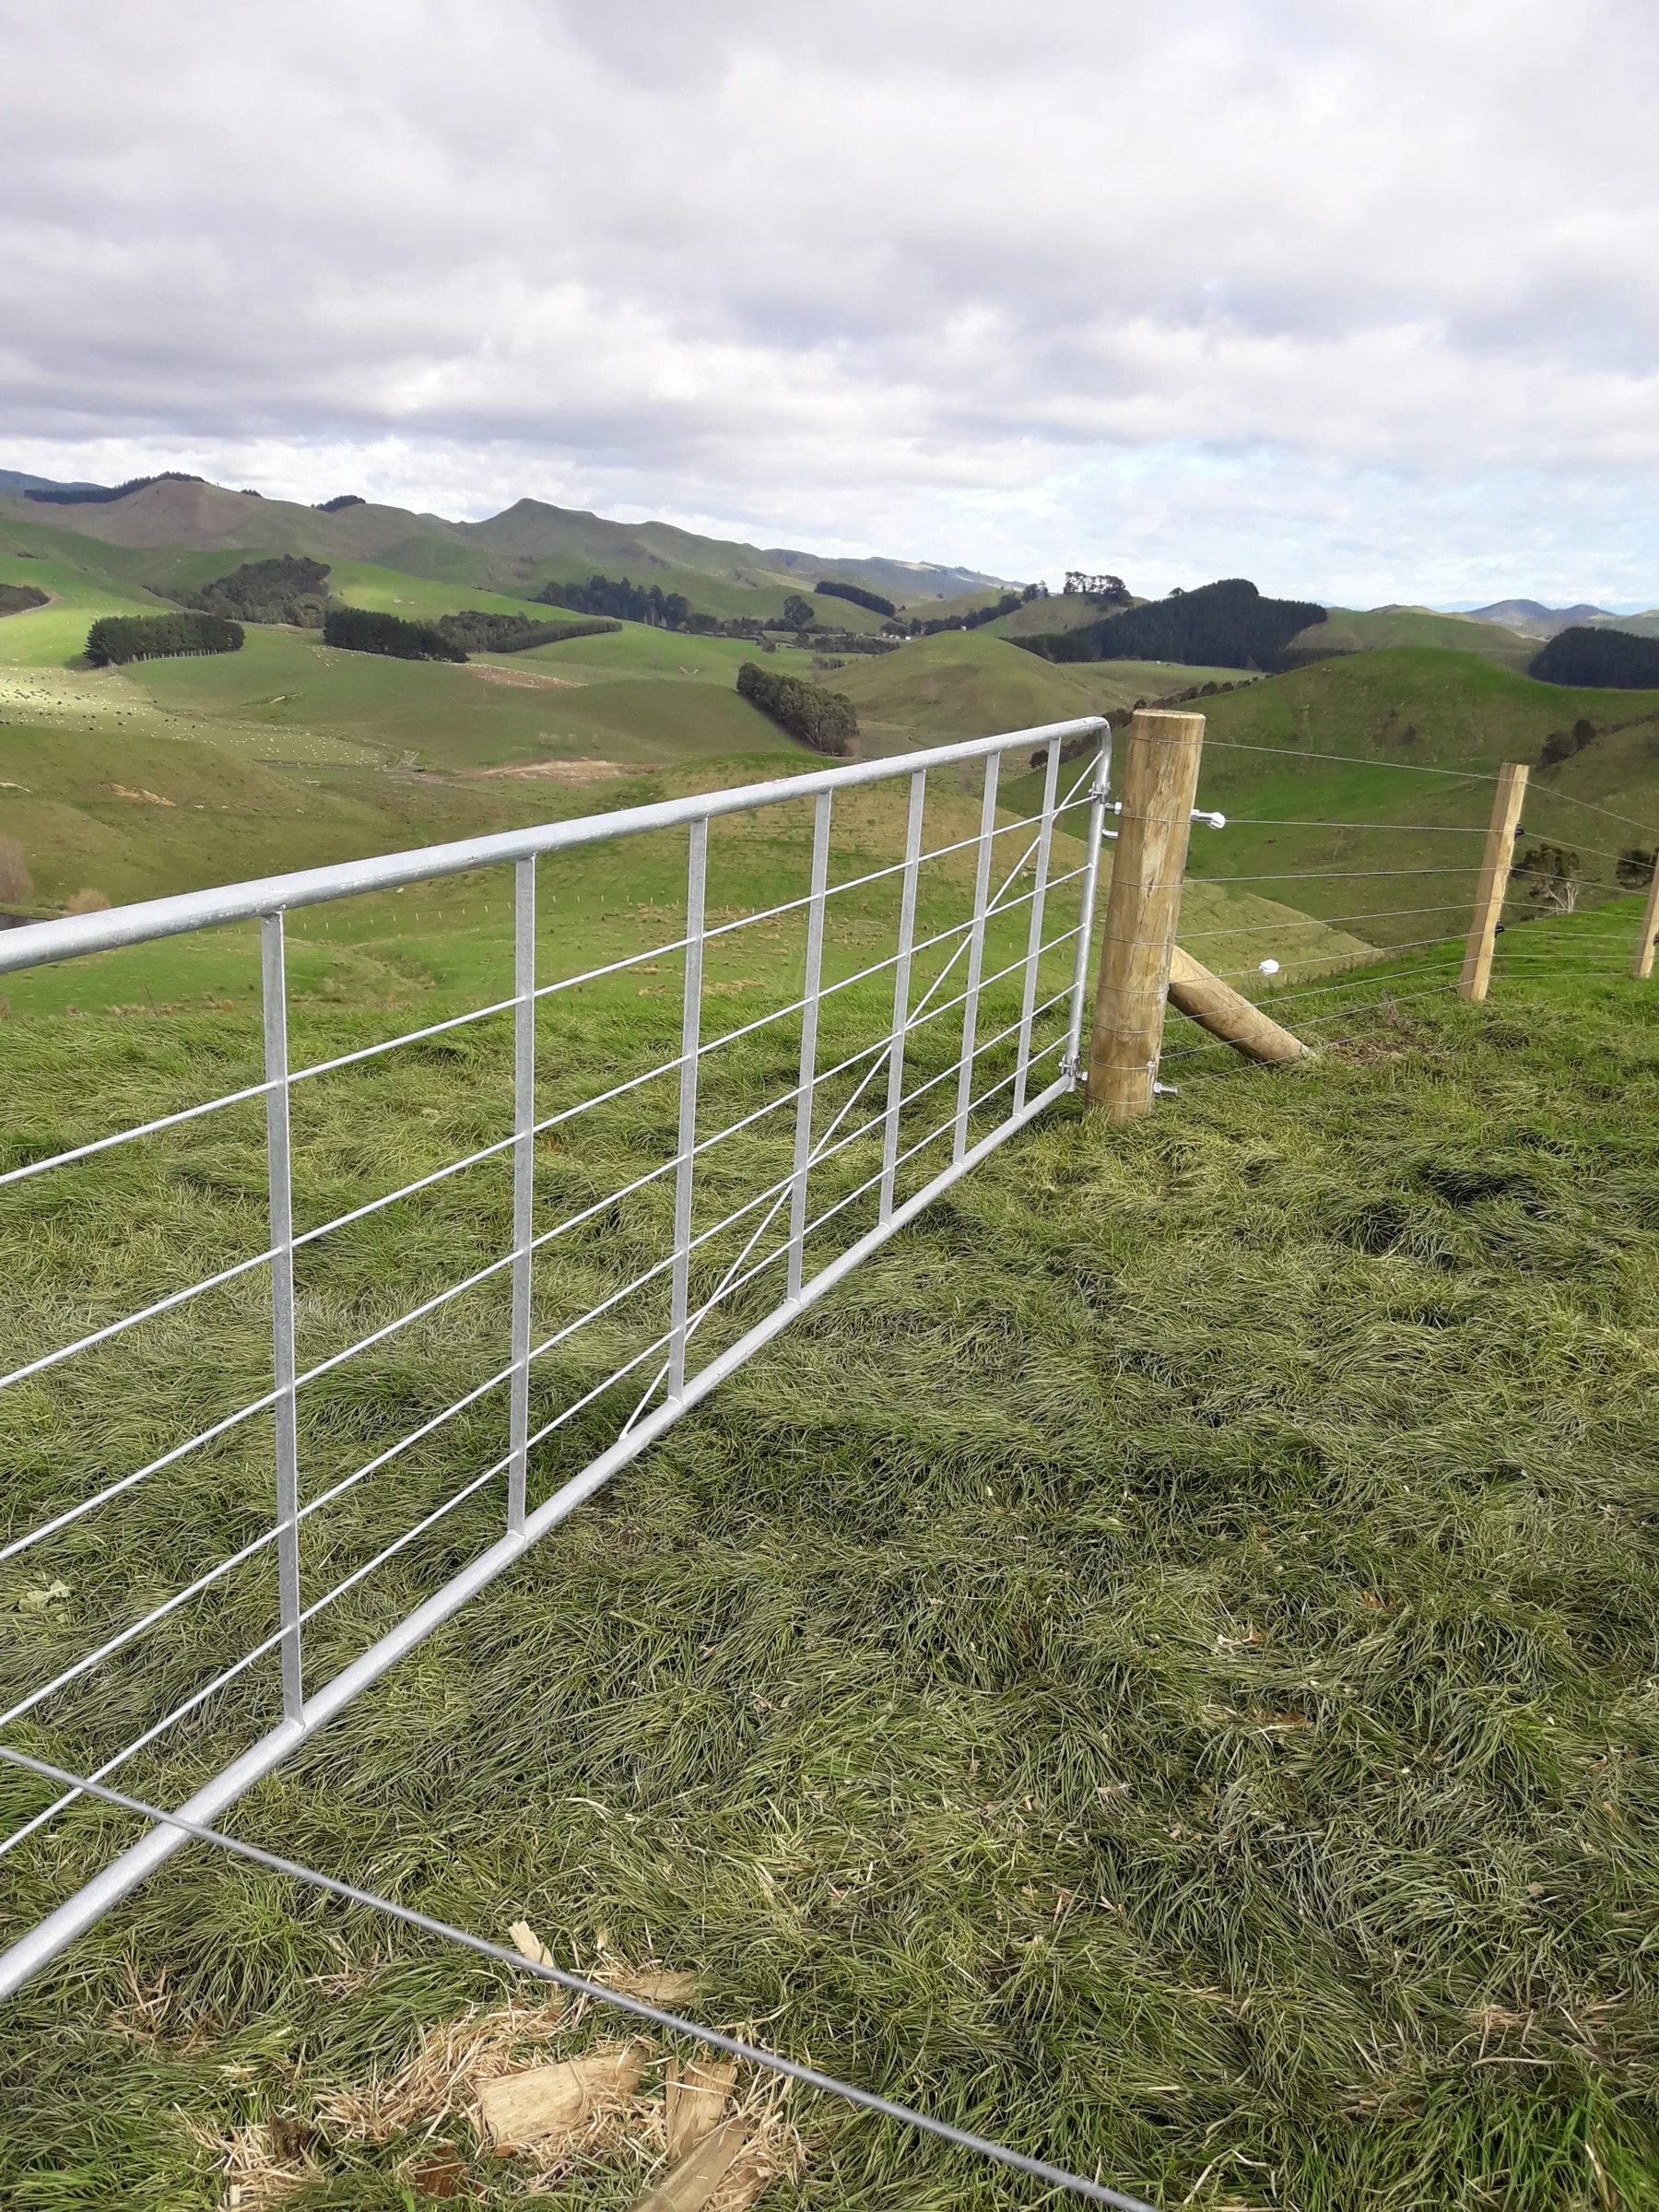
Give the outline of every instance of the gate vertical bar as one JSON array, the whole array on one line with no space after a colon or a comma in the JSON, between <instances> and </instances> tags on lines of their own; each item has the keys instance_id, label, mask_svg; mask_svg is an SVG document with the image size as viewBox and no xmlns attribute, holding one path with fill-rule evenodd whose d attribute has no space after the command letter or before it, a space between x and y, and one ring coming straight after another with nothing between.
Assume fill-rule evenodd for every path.
<instances>
[{"instance_id":1,"label":"gate vertical bar","mask_svg":"<svg viewBox=\"0 0 1659 2212\"><path fill-rule=\"evenodd\" d=\"M1048 876L1060 763L1061 740L1055 738L1049 745L1029 933L1016 1075L1011 1114L1016 1117L1023 1109L1027 1093Z\"/></svg>"},{"instance_id":2,"label":"gate vertical bar","mask_svg":"<svg viewBox=\"0 0 1659 2212\"><path fill-rule=\"evenodd\" d=\"M685 1392L690 1250L691 1243L704 940L706 871L709 823L705 815L690 824L688 845L687 939L683 1012L668 1384L669 1400L681 1398Z\"/></svg>"},{"instance_id":3,"label":"gate vertical bar","mask_svg":"<svg viewBox=\"0 0 1659 2212\"><path fill-rule=\"evenodd\" d=\"M533 1252L535 1024L535 860L532 857L514 864L514 1122L512 1301L512 1361L508 1528L511 1533L523 1534L526 1510Z\"/></svg>"},{"instance_id":4,"label":"gate vertical bar","mask_svg":"<svg viewBox=\"0 0 1659 2212\"><path fill-rule=\"evenodd\" d=\"M963 1007L962 1050L952 1158L959 1163L967 1150L969 1113L972 1097L977 1036L977 1022L995 823L994 818L1001 755L993 752L986 759L975 878L973 916L970 937L968 969Z\"/></svg>"},{"instance_id":5,"label":"gate vertical bar","mask_svg":"<svg viewBox=\"0 0 1659 2212\"><path fill-rule=\"evenodd\" d=\"M262 981L266 1089L267 1159L275 1406L275 1495L280 1662L285 1721L300 1721L303 1705L298 1527L298 1470L291 1164L284 919L279 910L261 919Z\"/></svg>"},{"instance_id":6,"label":"gate vertical bar","mask_svg":"<svg viewBox=\"0 0 1659 2212\"><path fill-rule=\"evenodd\" d=\"M1092 935L1093 915L1097 899L1099 869L1104 837L1105 810L1110 793L1112 759L1112 729L1109 722L1103 728L1090 790L1079 916L1064 1068L1074 1090L1081 1078L1081 1030Z\"/></svg>"},{"instance_id":7,"label":"gate vertical bar","mask_svg":"<svg viewBox=\"0 0 1659 2212\"><path fill-rule=\"evenodd\" d=\"M804 1246L813 1115L825 911L833 794L826 791L816 801L803 1017L792 1195L787 1296L798 1298L803 1285Z\"/></svg>"},{"instance_id":8,"label":"gate vertical bar","mask_svg":"<svg viewBox=\"0 0 1659 2212\"><path fill-rule=\"evenodd\" d=\"M911 779L904 868L894 991L893 1031L889 1047L888 1092L878 1219L885 1224L893 1212L905 1055L905 1044L926 778L925 771L917 771Z\"/></svg>"}]
</instances>

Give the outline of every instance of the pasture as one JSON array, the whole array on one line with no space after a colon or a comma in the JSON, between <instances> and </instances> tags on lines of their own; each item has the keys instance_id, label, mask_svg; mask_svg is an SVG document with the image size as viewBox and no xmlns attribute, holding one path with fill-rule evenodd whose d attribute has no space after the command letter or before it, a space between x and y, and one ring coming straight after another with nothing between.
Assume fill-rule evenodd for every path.
<instances>
[{"instance_id":1,"label":"pasture","mask_svg":"<svg viewBox=\"0 0 1659 2212\"><path fill-rule=\"evenodd\" d=\"M706 1405L240 1809L237 1831L497 1936L516 1917L601 1980L664 1966L696 1975L698 2017L757 2028L773 2045L1172 2206L1649 2206L1654 2202L1656 1783L1653 1344L1659 1314L1659 1065L1642 987L1522 971L1484 1007L1401 1006L1371 977L1346 1042L1290 1077L1225 1065L1127 1131L1065 1108L996 1157ZM553 2171L485 2155L459 2103L375 2100L436 2030L512 1995L511 1976L200 1851L188 1853L11 2008L1 2029L0 2173L19 2206L214 2205L250 2159L299 2170L295 2205L386 2206L426 2201L411 2177L440 2141L476 2202L629 2206L644 2183L650 2135L612 2134ZM264 1180L256 1115L124 1171L122 1234L104 1203L63 1210L30 1253L29 1312L115 1304L246 1230ZM206 1069L226 1085L254 1051L253 1006L12 1018L0 1048L24 1143L155 1111ZM506 1108L500 1041L485 1033L319 1097L298 1138L313 1205L487 1139ZM768 2203L868 2207L1025 2204L1025 2186L814 2099L787 2100L794 2159ZM269 1356L257 1300L228 1302L183 1336L169 1328L59 1430L12 1406L32 1489L153 1433L181 1358L241 1382ZM315 1268L305 1297L319 1338L371 1311L388 1265L448 1281L505 1233L500 1177ZM451 1399L500 1335L499 1300L475 1298L362 1388L329 1391L310 1465ZM127 1594L128 1564L93 1546L53 1563L61 1596L8 1570L13 1660L29 1673ZM673 1038L674 994L567 1005L548 1035L559 1077ZM146 1506L151 1547L203 1546L244 1525L226 1467ZM670 1136L653 1108L537 1165L563 1188L623 1179ZM358 1502L315 1564L350 1565L473 1441L464 1436ZM304 946L297 953L304 1049L345 1048L377 1027ZM87 1812L55 1851L6 1862L14 1910L55 1892L124 1817ZM776 1088L791 1040L763 1031L724 1062L722 1112ZM539 2006L504 2031L530 2054L591 2048L606 2022ZM451 1554L441 1533L350 1605L404 1602ZM571 1257L583 1295L629 1263L626 1229ZM212 1722L144 1776L165 1795L212 1749ZM228 1651L262 1593L239 1590L198 1635ZM126 1713L79 1712L85 1749Z\"/></svg>"}]
</instances>

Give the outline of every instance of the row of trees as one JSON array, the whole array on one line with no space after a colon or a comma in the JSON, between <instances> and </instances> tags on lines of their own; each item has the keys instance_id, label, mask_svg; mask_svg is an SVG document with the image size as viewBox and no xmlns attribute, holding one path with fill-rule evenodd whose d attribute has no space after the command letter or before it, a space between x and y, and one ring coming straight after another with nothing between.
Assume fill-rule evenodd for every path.
<instances>
[{"instance_id":1,"label":"row of trees","mask_svg":"<svg viewBox=\"0 0 1659 2212\"><path fill-rule=\"evenodd\" d=\"M535 622L522 615L465 610L440 618L436 628L444 638L465 653L477 652L512 653L584 636L615 632L622 627L618 621L608 618L580 618L569 621Z\"/></svg>"},{"instance_id":2,"label":"row of trees","mask_svg":"<svg viewBox=\"0 0 1659 2212\"><path fill-rule=\"evenodd\" d=\"M407 621L392 615L335 605L327 610L324 624L324 638L326 644L349 651L377 654L406 660L464 663L467 658L466 651L445 637L435 624Z\"/></svg>"},{"instance_id":3,"label":"row of trees","mask_svg":"<svg viewBox=\"0 0 1659 2212\"><path fill-rule=\"evenodd\" d=\"M49 594L34 585L0 582L0 617L19 613L48 604Z\"/></svg>"},{"instance_id":4,"label":"row of trees","mask_svg":"<svg viewBox=\"0 0 1659 2212\"><path fill-rule=\"evenodd\" d=\"M912 618L908 625L891 624L883 626L902 636L929 636L950 630L972 630L1014 611L1036 594L1029 588L1025 593L1005 593L995 602L963 614L934 618Z\"/></svg>"},{"instance_id":5,"label":"row of trees","mask_svg":"<svg viewBox=\"0 0 1659 2212\"><path fill-rule=\"evenodd\" d=\"M178 657L223 653L241 650L245 640L242 626L237 621L201 612L183 611L155 617L102 617L89 629L85 653L93 665L116 665L162 657Z\"/></svg>"},{"instance_id":6,"label":"row of trees","mask_svg":"<svg viewBox=\"0 0 1659 2212\"><path fill-rule=\"evenodd\" d=\"M897 614L896 605L888 599L855 584L834 580L820 580L813 588L818 595L835 597L881 616L891 618Z\"/></svg>"},{"instance_id":7,"label":"row of trees","mask_svg":"<svg viewBox=\"0 0 1659 2212\"><path fill-rule=\"evenodd\" d=\"M853 702L844 695L793 677L766 671L754 662L745 662L739 668L735 690L786 732L819 752L838 758L855 758L858 750L858 724Z\"/></svg>"},{"instance_id":8,"label":"row of trees","mask_svg":"<svg viewBox=\"0 0 1659 2212\"><path fill-rule=\"evenodd\" d=\"M27 489L24 496L31 501L62 505L112 503L156 484L171 481L193 483L205 482L200 477L178 471L166 471L128 480L114 488L93 486L57 486Z\"/></svg>"},{"instance_id":9,"label":"row of trees","mask_svg":"<svg viewBox=\"0 0 1659 2212\"><path fill-rule=\"evenodd\" d=\"M615 582L596 572L583 584L550 582L534 595L538 603L562 607L582 615L631 621L673 630L711 630L717 627L713 617L693 617L688 600L679 593L664 593L659 585L635 586L626 575Z\"/></svg>"}]
</instances>

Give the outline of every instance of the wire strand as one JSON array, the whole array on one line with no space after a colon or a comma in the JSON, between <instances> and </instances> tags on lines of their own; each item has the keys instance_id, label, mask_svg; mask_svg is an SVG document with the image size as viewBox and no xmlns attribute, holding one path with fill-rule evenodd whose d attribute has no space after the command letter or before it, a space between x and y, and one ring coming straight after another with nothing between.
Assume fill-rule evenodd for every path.
<instances>
[{"instance_id":1,"label":"wire strand","mask_svg":"<svg viewBox=\"0 0 1659 2212\"><path fill-rule=\"evenodd\" d=\"M1488 771L1443 770L1420 764L1387 761L1362 756L1351 756L1312 751L1299 747L1280 747L1206 737L1206 749L1238 749L1302 759L1319 759L1342 762L1369 768L1395 770L1404 772L1426 773L1465 781L1498 781L1496 773Z\"/></svg>"},{"instance_id":2,"label":"wire strand","mask_svg":"<svg viewBox=\"0 0 1659 2212\"><path fill-rule=\"evenodd\" d=\"M1143 2200L974 2134L741 2039L728 2035L540 1959L535 1960L448 1923L193 1820L1 1744L0 1758L45 1780L76 1788L159 1827L170 1828L283 1876L460 1946L493 1962L554 1984L597 2004L607 2006L751 2064L932 2136L1074 2194L1128 2212L1157 2212Z\"/></svg>"}]
</instances>

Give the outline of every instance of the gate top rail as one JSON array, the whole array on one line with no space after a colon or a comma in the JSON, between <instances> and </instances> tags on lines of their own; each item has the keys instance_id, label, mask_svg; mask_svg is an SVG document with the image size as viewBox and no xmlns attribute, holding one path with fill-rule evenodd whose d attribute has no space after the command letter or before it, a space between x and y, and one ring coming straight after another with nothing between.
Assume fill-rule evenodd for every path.
<instances>
[{"instance_id":1,"label":"gate top rail","mask_svg":"<svg viewBox=\"0 0 1659 2212\"><path fill-rule=\"evenodd\" d=\"M1016 747L1102 730L1105 718L1090 715L900 755L660 802L147 900L82 915L63 916L0 933L0 974L296 908L399 887L477 867L505 864L753 809L1003 753Z\"/></svg>"}]
</instances>

